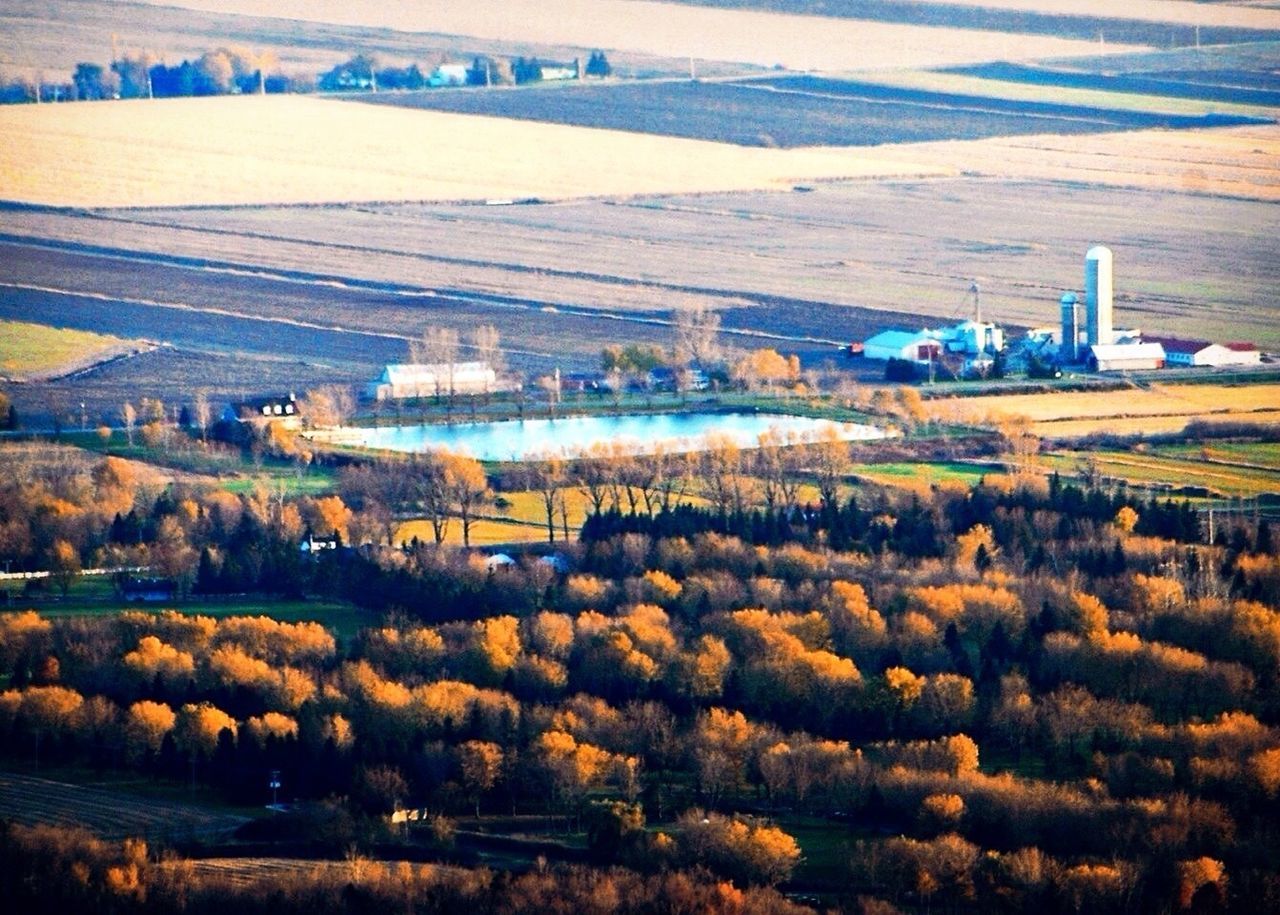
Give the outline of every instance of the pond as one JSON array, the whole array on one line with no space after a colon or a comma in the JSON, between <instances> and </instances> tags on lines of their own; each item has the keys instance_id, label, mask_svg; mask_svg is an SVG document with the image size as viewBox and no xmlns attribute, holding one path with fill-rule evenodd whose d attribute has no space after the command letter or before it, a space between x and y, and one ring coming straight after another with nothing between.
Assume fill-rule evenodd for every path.
<instances>
[{"instance_id":1,"label":"pond","mask_svg":"<svg viewBox=\"0 0 1280 915\"><path fill-rule=\"evenodd\" d=\"M815 440L833 433L844 441L882 439L886 433L873 426L770 413L664 413L658 414L607 416L577 416L549 419L450 424L384 426L365 428L350 427L317 436L333 443L400 452L451 451L485 461L519 461L554 455L577 458L601 443L617 443L631 453L652 453L660 446L677 451L705 450L710 436L728 439L741 448L756 447L762 434L771 430L793 441Z\"/></svg>"}]
</instances>

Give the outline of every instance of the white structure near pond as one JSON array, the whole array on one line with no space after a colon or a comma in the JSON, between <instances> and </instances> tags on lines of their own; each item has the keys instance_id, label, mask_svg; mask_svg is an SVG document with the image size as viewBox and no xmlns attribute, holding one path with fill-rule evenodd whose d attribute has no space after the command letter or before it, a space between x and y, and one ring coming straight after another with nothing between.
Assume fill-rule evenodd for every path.
<instances>
[{"instance_id":1,"label":"white structure near pond","mask_svg":"<svg viewBox=\"0 0 1280 915\"><path fill-rule=\"evenodd\" d=\"M388 364L378 379L367 386L367 397L377 401L412 398L493 392L497 389L497 374L489 363L480 361L430 364Z\"/></svg>"}]
</instances>

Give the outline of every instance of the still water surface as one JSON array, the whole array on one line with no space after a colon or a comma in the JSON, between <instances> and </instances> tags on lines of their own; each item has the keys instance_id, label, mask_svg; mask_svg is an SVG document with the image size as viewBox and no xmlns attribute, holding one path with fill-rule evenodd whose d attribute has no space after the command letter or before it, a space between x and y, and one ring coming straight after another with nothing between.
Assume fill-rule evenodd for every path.
<instances>
[{"instance_id":1,"label":"still water surface","mask_svg":"<svg viewBox=\"0 0 1280 915\"><path fill-rule=\"evenodd\" d=\"M883 439L885 432L871 426L779 414L745 413L671 413L661 414L609 416L581 416L547 419L442 425L416 425L342 429L328 437L345 444L403 452L420 452L443 449L488 461L518 461L546 455L580 456L599 443L619 443L633 453L651 453L660 445L675 450L701 450L707 446L708 436L727 437L740 447L756 447L761 434L769 430L798 439L815 439L833 429L843 441Z\"/></svg>"}]
</instances>

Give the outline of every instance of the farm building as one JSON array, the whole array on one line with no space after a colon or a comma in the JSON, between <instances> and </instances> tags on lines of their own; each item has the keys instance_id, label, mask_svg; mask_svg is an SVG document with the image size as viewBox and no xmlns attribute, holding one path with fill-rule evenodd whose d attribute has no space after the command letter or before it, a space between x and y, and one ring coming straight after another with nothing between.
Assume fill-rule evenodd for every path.
<instances>
[{"instance_id":1,"label":"farm building","mask_svg":"<svg viewBox=\"0 0 1280 915\"><path fill-rule=\"evenodd\" d=\"M291 393L286 396L259 398L231 404L224 412L222 417L224 421L249 423L259 425L271 422L279 422L285 429L296 429L301 427L301 415L295 395Z\"/></svg>"},{"instance_id":2,"label":"farm building","mask_svg":"<svg viewBox=\"0 0 1280 915\"><path fill-rule=\"evenodd\" d=\"M1095 344L1089 348L1087 362L1090 369L1097 372L1160 369L1164 367L1166 360L1165 351L1159 343L1128 343L1126 344Z\"/></svg>"},{"instance_id":3,"label":"farm building","mask_svg":"<svg viewBox=\"0 0 1280 915\"><path fill-rule=\"evenodd\" d=\"M466 86L468 79L468 69L466 65L460 64L441 64L433 70L427 81L430 87Z\"/></svg>"},{"instance_id":4,"label":"farm building","mask_svg":"<svg viewBox=\"0 0 1280 915\"><path fill-rule=\"evenodd\" d=\"M900 359L925 363L941 354L942 346L939 340L926 331L911 331L887 330L876 335L863 342L863 353L866 358L879 360Z\"/></svg>"},{"instance_id":5,"label":"farm building","mask_svg":"<svg viewBox=\"0 0 1280 915\"><path fill-rule=\"evenodd\" d=\"M1203 341L1168 338L1146 337L1147 342L1158 343L1164 348L1168 365L1211 367L1260 364L1261 355L1256 345L1250 343L1234 342L1219 344Z\"/></svg>"},{"instance_id":6,"label":"farm building","mask_svg":"<svg viewBox=\"0 0 1280 915\"><path fill-rule=\"evenodd\" d=\"M491 392L497 389L497 375L488 362L474 361L468 362L430 364L388 364L378 379L367 386L367 395L375 401L433 396Z\"/></svg>"}]
</instances>

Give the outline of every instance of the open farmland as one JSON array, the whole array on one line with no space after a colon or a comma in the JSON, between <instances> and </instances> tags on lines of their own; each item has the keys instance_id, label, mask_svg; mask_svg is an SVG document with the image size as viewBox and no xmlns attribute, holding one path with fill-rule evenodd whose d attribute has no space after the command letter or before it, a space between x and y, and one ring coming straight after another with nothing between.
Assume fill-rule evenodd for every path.
<instances>
[{"instance_id":1,"label":"open farmland","mask_svg":"<svg viewBox=\"0 0 1280 915\"><path fill-rule=\"evenodd\" d=\"M1257 40L1257 36L1280 31L1280 18L1274 11L1242 9L1234 5L1163 0L1120 4L1098 0L1001 0L992 3L987 0L867 0L673 0L690 5L741 10L767 10L865 20L1042 35L1098 41L1101 35L1106 41L1160 45L1193 45L1197 39L1196 26L1200 27L1199 39L1206 44Z\"/></svg>"},{"instance_id":2,"label":"open farmland","mask_svg":"<svg viewBox=\"0 0 1280 915\"><path fill-rule=\"evenodd\" d=\"M1073 134L1137 128L1211 126L1244 121L1219 115L1177 114L985 97L811 77L776 77L739 82L660 81L617 85L569 85L525 88L517 92L437 91L353 96L363 102L617 130L766 147L861 146L945 139L957 140L1044 133ZM947 77L930 74L937 81Z\"/></svg>"},{"instance_id":3,"label":"open farmland","mask_svg":"<svg viewBox=\"0 0 1280 915\"><path fill-rule=\"evenodd\" d=\"M984 312L1012 325L1053 323L1060 292L1081 284L1083 252L1103 240L1116 252L1116 322L1180 335L1255 339L1268 348L1280 348L1280 319L1272 293L1280 284L1280 220L1273 206L1253 201L1041 182L961 179L816 186L810 194L707 195L512 207L388 205L335 208L256 208L143 211L115 214L0 213L0 224L10 234L182 258L206 259L268 272L314 272L321 263L330 279L495 295L619 313L661 314L686 301L700 301L724 311L724 326L851 340L894 324L914 325L922 314L946 319L968 310L966 290L975 277L982 283ZM98 269L108 277L129 269L101 264L80 283L60 282L66 288L152 297L158 288L139 276L136 287L99 286ZM5 281L59 285L64 266L49 273L33 255L8 269ZM636 330L615 323L606 333L620 339ZM323 291L339 301L341 287Z\"/></svg>"},{"instance_id":4,"label":"open farmland","mask_svg":"<svg viewBox=\"0 0 1280 915\"><path fill-rule=\"evenodd\" d=\"M877 157L901 157L914 163L925 162L939 168L963 168L970 173L1010 179L1030 179L1247 198L1271 202L1280 201L1280 127L1274 124L1178 131L1141 131L1070 137L1047 135L899 145L875 149Z\"/></svg>"},{"instance_id":5,"label":"open farmland","mask_svg":"<svg viewBox=\"0 0 1280 915\"><path fill-rule=\"evenodd\" d=\"M831 150L764 150L608 131L362 105L295 96L227 97L46 106L8 106L0 111L0 196L11 201L62 206L115 207L511 198L552 198L788 187L799 180L917 174L922 170L900 163L885 171L872 157Z\"/></svg>"},{"instance_id":6,"label":"open farmland","mask_svg":"<svg viewBox=\"0 0 1280 915\"><path fill-rule=\"evenodd\" d=\"M1096 72L1086 69L1071 69L1008 63L992 63L946 71L950 75L963 75L988 81L998 81L1001 85L1018 84L1029 90L1060 92L1067 89L1118 94L1133 94L1234 105L1280 107L1280 75L1262 69L1254 70L1216 69L1203 71L1157 69L1158 64L1152 62L1151 69ZM1280 44L1268 43L1271 57L1280 52ZM943 72L931 71L934 78L943 77ZM1177 66L1172 60L1166 66Z\"/></svg>"},{"instance_id":7,"label":"open farmland","mask_svg":"<svg viewBox=\"0 0 1280 915\"><path fill-rule=\"evenodd\" d=\"M920 26L781 13L715 9L638 0L470 0L464 3L354 5L340 0L277 0L271 7L273 15L288 19L545 44L566 44L585 49L599 48L672 57L738 62L770 67L778 64L791 69L843 70L911 66L936 66L988 60L1018 60L1097 53L1097 40L1082 41L998 31ZM259 15L263 7L255 0L182 0L181 6L202 11Z\"/></svg>"},{"instance_id":8,"label":"open farmland","mask_svg":"<svg viewBox=\"0 0 1280 915\"><path fill-rule=\"evenodd\" d=\"M967 400L932 400L927 405L930 415L939 420L970 422L997 422L1020 419L1027 420L1033 433L1052 438L1072 438L1094 434L1149 435L1180 431L1191 421L1273 424L1280 420L1280 384L1265 383L1233 385L1193 384L1159 385L1115 391L1062 392L997 396Z\"/></svg>"},{"instance_id":9,"label":"open farmland","mask_svg":"<svg viewBox=\"0 0 1280 915\"><path fill-rule=\"evenodd\" d=\"M11 773L0 773L0 818L27 824L44 824L85 828L102 838L115 839L138 836L151 840L185 841L216 838L229 833L247 820L243 817L209 810L193 805L162 801L118 791L82 786Z\"/></svg>"},{"instance_id":10,"label":"open farmland","mask_svg":"<svg viewBox=\"0 0 1280 915\"><path fill-rule=\"evenodd\" d=\"M1185 487L1203 491L1211 496L1234 498L1249 498L1269 494L1280 494L1280 465L1272 468L1253 467L1211 459L1193 454L1175 456L1154 451L1131 451L1070 452L1047 455L1041 459L1048 467L1073 476L1085 472L1096 473L1113 480L1123 480L1134 486L1175 490Z\"/></svg>"},{"instance_id":11,"label":"open farmland","mask_svg":"<svg viewBox=\"0 0 1280 915\"><path fill-rule=\"evenodd\" d=\"M142 344L107 335L18 321L0 321L0 379L28 381L56 377L78 371L115 356L137 352Z\"/></svg>"}]
</instances>

